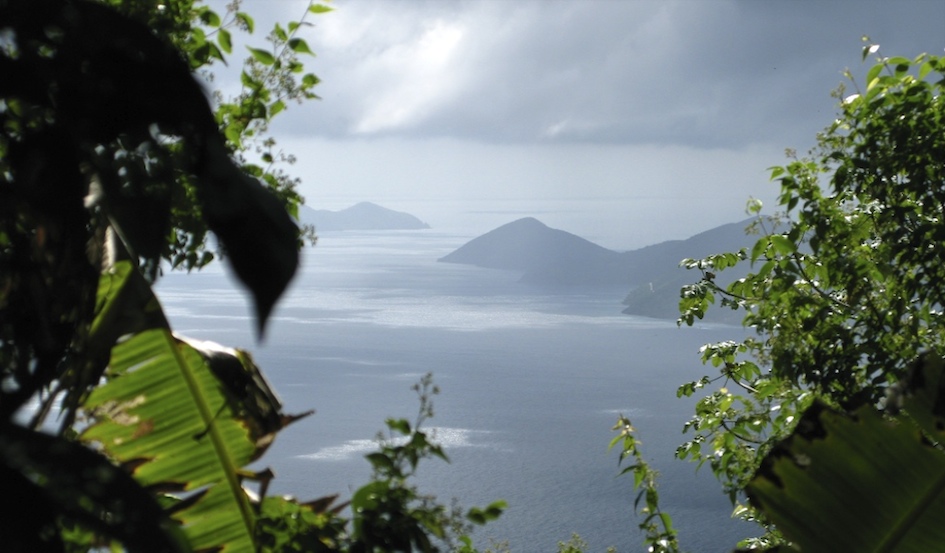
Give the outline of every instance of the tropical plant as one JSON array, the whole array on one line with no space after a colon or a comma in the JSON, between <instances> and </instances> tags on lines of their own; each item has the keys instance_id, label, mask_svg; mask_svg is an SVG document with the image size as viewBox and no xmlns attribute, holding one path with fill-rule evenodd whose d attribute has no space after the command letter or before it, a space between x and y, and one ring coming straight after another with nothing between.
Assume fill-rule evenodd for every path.
<instances>
[{"instance_id":1,"label":"tropical plant","mask_svg":"<svg viewBox=\"0 0 945 553\"><path fill-rule=\"evenodd\" d=\"M746 488L751 504L769 517L792 545L781 546L780 550L812 552L853 551L892 552L921 552L939 550L945 535L940 523L945 510L945 453L940 446L945 420L940 407L945 389L945 362L936 354L926 354L915 362L904 379L896 384L885 413L866 403L849 412L837 410L818 400L805 411L791 435L771 450Z\"/></svg>"},{"instance_id":2,"label":"tropical plant","mask_svg":"<svg viewBox=\"0 0 945 553\"><path fill-rule=\"evenodd\" d=\"M272 472L247 470L247 465L261 456L281 428L303 415L287 415L248 353L174 335L150 287L165 268L200 268L214 259L206 237L212 231L233 271L252 295L260 337L275 303L298 268L298 249L309 234L292 220L301 199L279 163L290 162L266 133L269 122L292 101L311 100L318 78L305 71L300 56L312 53L298 33L306 18L273 28L266 47L248 46L240 92L230 99L216 94L214 111L195 75L233 56L233 31L253 32L254 20L233 1L223 16L190 0L156 3L127 0L0 0L0 270L0 476L6 484L3 511L20 517L0 517L4 546L13 550L86 550L120 543L134 551L373 551L415 547L435 552L425 533L446 538L444 509L429 502L417 506L418 492L406 484L405 461L413 471L419 459L443 454L419 428L389 423L411 439L406 446L385 446L371 462L390 461L354 499L350 521L332 496L308 502L266 495ZM414 520L407 542L378 546L364 529L376 527L394 537L399 530L378 525L382 516ZM474 523L498 516L502 505L469 512ZM377 515L368 505L396 497L394 506ZM329 11L324 5L308 3L305 16ZM56 410L62 411L56 424L43 422Z\"/></svg>"},{"instance_id":3,"label":"tropical plant","mask_svg":"<svg viewBox=\"0 0 945 553\"><path fill-rule=\"evenodd\" d=\"M759 218L754 230L762 234L753 248L682 263L702 273L702 280L682 290L680 323L692 324L706 314L711 304L744 312L743 325L756 333L744 339L705 345L702 360L719 371L679 387L679 395L691 396L703 387L718 387L698 401L694 418L685 427L693 437L678 449L677 457L709 464L736 506L736 516L761 523L767 531L761 538L744 541L745 546L772 546L785 541L778 529L810 551L811 541L796 532L797 524L772 508L759 479L779 455L798 446L778 445L793 432L803 432L798 421L813 420L829 426L827 412L855 412L865 426L875 424L861 409L883 408L888 393L901 381L922 351L945 354L945 295L942 250L945 233L945 57L922 54L916 58L880 57L867 71L862 86L847 72L855 93L848 96L846 86L835 92L840 104L838 118L819 135L817 146L804 158L789 151L790 163L771 169L771 177L780 183L779 205L784 211L773 218ZM740 263L751 263L752 273L724 288L715 283L714 274ZM867 448L855 453L848 445L829 446L837 464L853 470ZM868 448L864 430L856 430L852 437L858 447ZM883 500L895 501L903 497L886 485ZM878 55L878 46L867 44L862 57ZM755 489L751 503L743 503L745 489ZM748 210L760 215L761 203L752 201ZM829 475L821 473L819 484L827 489ZM796 512L791 516L812 517L814 512ZM836 510L829 520L841 520Z\"/></svg>"}]
</instances>

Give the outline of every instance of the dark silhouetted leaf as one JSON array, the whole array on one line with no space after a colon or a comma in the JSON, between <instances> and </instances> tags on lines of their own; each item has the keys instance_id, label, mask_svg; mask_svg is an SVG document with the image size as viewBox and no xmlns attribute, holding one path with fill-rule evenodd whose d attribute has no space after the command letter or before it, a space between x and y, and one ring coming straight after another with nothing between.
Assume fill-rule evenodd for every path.
<instances>
[{"instance_id":1,"label":"dark silhouetted leaf","mask_svg":"<svg viewBox=\"0 0 945 553\"><path fill-rule=\"evenodd\" d=\"M25 476L57 511L93 529L114 537L135 551L152 552L190 551L179 526L166 515L151 493L142 488L129 474L115 466L99 454L77 443L12 425L0 425L0 462L7 469ZM20 501L24 499L6 495L5 500ZM8 504L5 510L9 514L14 507Z\"/></svg>"},{"instance_id":2,"label":"dark silhouetted leaf","mask_svg":"<svg viewBox=\"0 0 945 553\"><path fill-rule=\"evenodd\" d=\"M259 335L263 335L267 319L274 305L294 275L298 264L298 228L287 212L282 202L254 178L248 176L235 166L218 137L214 137L207 143L206 154L200 174L200 189L204 215L211 229L220 238L228 258L240 280L247 286L254 297Z\"/></svg>"},{"instance_id":3,"label":"dark silhouetted leaf","mask_svg":"<svg viewBox=\"0 0 945 553\"><path fill-rule=\"evenodd\" d=\"M945 515L945 453L923 439L919 429L908 420L892 421L885 419L871 406L864 406L851 415L834 411L819 402L807 410L794 433L768 455L746 489L752 504L764 512L784 535L806 553L857 551L918 553L936 550L945 542L945 527L941 523Z\"/></svg>"}]
</instances>

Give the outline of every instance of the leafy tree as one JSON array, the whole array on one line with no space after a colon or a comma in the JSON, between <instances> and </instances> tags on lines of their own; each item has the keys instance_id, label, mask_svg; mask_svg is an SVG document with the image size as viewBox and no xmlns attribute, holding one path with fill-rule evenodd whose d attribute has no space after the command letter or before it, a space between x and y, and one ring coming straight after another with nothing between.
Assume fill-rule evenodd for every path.
<instances>
[{"instance_id":1,"label":"leafy tree","mask_svg":"<svg viewBox=\"0 0 945 553\"><path fill-rule=\"evenodd\" d=\"M129 0L0 0L0 262L0 477L5 482L4 513L19 512L20 518L0 517L4 545L14 550L86 550L119 542L134 551L313 551L438 550L426 535L445 539L458 517L419 495L406 481L421 458L444 455L417 426L394 420L388 426L409 438L405 445L386 445L371 458L376 478L354 496L351 520L344 518L333 496L307 502L265 495L272 473L250 471L245 467L263 454L280 429L303 415L286 415L249 353L174 335L150 288L165 263L173 268L199 269L213 259L206 236L213 231L230 266L253 296L260 336L273 307L297 269L299 247L310 234L292 219L301 200L281 164L292 162L266 133L269 122L292 102L313 99L318 78L305 71L301 56L312 52L297 32L309 16L329 9L310 2L302 19L272 28L265 47L249 45L241 74L242 90L230 99L216 94L214 110L194 74L233 58L233 32L254 32L254 20L234 1L223 16L191 0L168 0L158 3ZM502 505L469 512L473 523L496 517ZM42 423L60 401L62 413L55 428ZM429 417L429 381L423 381L421 409Z\"/></svg>"},{"instance_id":2,"label":"leafy tree","mask_svg":"<svg viewBox=\"0 0 945 553\"><path fill-rule=\"evenodd\" d=\"M754 248L683 262L702 273L702 281L682 289L680 324L703 318L712 303L744 312L743 325L756 333L746 339L707 345L702 350L703 361L719 372L682 386L678 394L688 396L709 385L719 386L698 402L695 415L685 428L693 437L676 451L678 457L709 464L734 502L738 516L761 523L768 530L762 538L744 542L748 546L776 545L783 539L764 513L741 501L763 458L794 430L803 412L816 402L829 409L851 412L863 406L884 407L888 391L902 380L921 351L945 354L945 271L941 262L945 226L945 57L922 54L915 58L879 57L860 84L847 72L854 94L843 87L835 93L840 102L838 118L819 135L817 146L802 158L790 151L788 164L771 169L771 177L780 183L779 205L783 211L774 218L760 218L753 229L761 234ZM741 263L751 263L752 273L724 288L715 284L712 274ZM865 46L863 60L879 53L876 45ZM761 204L752 201L749 211L760 214Z\"/></svg>"}]
</instances>

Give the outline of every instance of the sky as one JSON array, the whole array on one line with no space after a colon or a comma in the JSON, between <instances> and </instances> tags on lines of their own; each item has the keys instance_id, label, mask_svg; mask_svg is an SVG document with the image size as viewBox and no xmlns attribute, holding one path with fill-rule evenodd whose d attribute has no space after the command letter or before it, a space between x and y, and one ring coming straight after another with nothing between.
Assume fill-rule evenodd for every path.
<instances>
[{"instance_id":1,"label":"sky","mask_svg":"<svg viewBox=\"0 0 945 553\"><path fill-rule=\"evenodd\" d=\"M793 0L333 0L331 13L309 16L302 35L318 55L306 63L322 80L316 91L322 100L291 108L271 127L281 146L299 160L289 171L303 179L300 189L310 207L337 210L363 200L410 212L438 228L466 225L481 226L481 233L526 214L614 249L632 249L662 240L684 238L717 225L742 220L748 197L760 198L773 212L778 187L769 181L767 168L784 162L786 147L805 152L835 116L837 100L829 95L844 79L845 68L861 79L870 65L861 61L862 36L868 34L886 56L945 52L945 2L938 0L841 1ZM293 0L244 0L242 9L256 17L258 33L276 20L297 20L307 3Z\"/></svg>"}]
</instances>

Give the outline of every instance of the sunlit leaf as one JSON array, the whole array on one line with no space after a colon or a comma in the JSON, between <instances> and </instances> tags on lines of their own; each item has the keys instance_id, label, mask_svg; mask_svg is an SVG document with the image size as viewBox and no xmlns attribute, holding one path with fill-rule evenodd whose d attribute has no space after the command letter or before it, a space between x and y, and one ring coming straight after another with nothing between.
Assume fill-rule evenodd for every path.
<instances>
[{"instance_id":1,"label":"sunlit leaf","mask_svg":"<svg viewBox=\"0 0 945 553\"><path fill-rule=\"evenodd\" d=\"M202 22L207 25L213 27L219 27L221 23L221 20L218 14L212 10L208 8L204 7L200 13L199 17Z\"/></svg>"},{"instance_id":2,"label":"sunlit leaf","mask_svg":"<svg viewBox=\"0 0 945 553\"><path fill-rule=\"evenodd\" d=\"M789 239L785 236L780 234L775 234L770 236L771 242L772 245L777 252L783 255L788 255L794 253L796 250L796 245Z\"/></svg>"},{"instance_id":3,"label":"sunlit leaf","mask_svg":"<svg viewBox=\"0 0 945 553\"><path fill-rule=\"evenodd\" d=\"M249 33L254 33L254 19L248 14L244 12L237 12L234 17L243 25L244 25Z\"/></svg>"},{"instance_id":4,"label":"sunlit leaf","mask_svg":"<svg viewBox=\"0 0 945 553\"><path fill-rule=\"evenodd\" d=\"M316 75L312 74L306 74L302 79L302 86L305 88L309 88L317 85L320 81Z\"/></svg>"},{"instance_id":5,"label":"sunlit leaf","mask_svg":"<svg viewBox=\"0 0 945 553\"><path fill-rule=\"evenodd\" d=\"M751 252L750 257L751 262L753 263L757 260L764 254L768 244L766 239L759 239L754 245Z\"/></svg>"},{"instance_id":6,"label":"sunlit leaf","mask_svg":"<svg viewBox=\"0 0 945 553\"><path fill-rule=\"evenodd\" d=\"M225 29L220 29L218 38L218 42L223 51L228 54L232 52L232 48L231 35L229 31Z\"/></svg>"},{"instance_id":7,"label":"sunlit leaf","mask_svg":"<svg viewBox=\"0 0 945 553\"><path fill-rule=\"evenodd\" d=\"M300 38L293 38L288 41L289 47L294 51L298 53L303 53L307 54L314 55L314 53L309 47L307 43L304 39Z\"/></svg>"},{"instance_id":8,"label":"sunlit leaf","mask_svg":"<svg viewBox=\"0 0 945 553\"><path fill-rule=\"evenodd\" d=\"M255 59L261 63L265 65L273 65L276 60L272 53L266 50L247 46L247 48Z\"/></svg>"},{"instance_id":9,"label":"sunlit leaf","mask_svg":"<svg viewBox=\"0 0 945 553\"><path fill-rule=\"evenodd\" d=\"M288 40L288 36L284 28L278 23L276 23L273 28L273 33L279 40L284 42Z\"/></svg>"},{"instance_id":10,"label":"sunlit leaf","mask_svg":"<svg viewBox=\"0 0 945 553\"><path fill-rule=\"evenodd\" d=\"M238 549L251 549L254 519L248 500L236 476L238 469L250 461L255 449L244 428L233 418L215 378L196 351L177 342L167 330L151 330L133 337L115 348L111 364L112 380L92 393L86 406L97 422L83 433L83 440L95 442L117 460L138 463L134 477L145 486L163 487L193 493L207 487L207 493L190 508L176 514L195 548L214 547L227 544Z\"/></svg>"},{"instance_id":11,"label":"sunlit leaf","mask_svg":"<svg viewBox=\"0 0 945 553\"><path fill-rule=\"evenodd\" d=\"M257 457L271 441L274 434L286 422L272 393L248 358L233 350L214 349L199 343L200 350L173 336L167 327L158 327L131 335L114 347L108 369L108 382L92 391L84 407L95 422L81 434L84 441L96 443L106 453L120 462L134 463L134 478L144 486L196 496L192 504L174 513L195 549L226 545L234 550L252 550L254 516L238 476L243 467ZM136 286L140 275L131 270L115 287L139 290L130 294L114 293L115 301L151 292Z\"/></svg>"}]
</instances>

